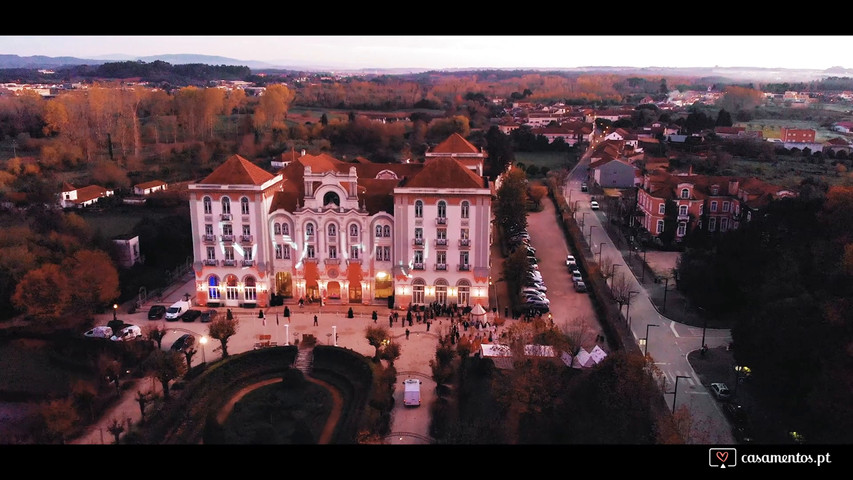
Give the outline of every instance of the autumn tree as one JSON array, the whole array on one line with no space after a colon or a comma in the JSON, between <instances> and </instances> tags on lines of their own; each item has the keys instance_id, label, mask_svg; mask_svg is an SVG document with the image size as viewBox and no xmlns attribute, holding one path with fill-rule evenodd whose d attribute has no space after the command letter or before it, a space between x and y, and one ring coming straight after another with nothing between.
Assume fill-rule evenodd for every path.
<instances>
[{"instance_id":1,"label":"autumn tree","mask_svg":"<svg viewBox=\"0 0 853 480\"><path fill-rule=\"evenodd\" d=\"M231 318L227 316L218 316L208 327L210 337L220 341L222 350L222 357L224 358L228 357L227 343L230 337L236 334L239 323L237 319Z\"/></svg>"},{"instance_id":2,"label":"autumn tree","mask_svg":"<svg viewBox=\"0 0 853 480\"><path fill-rule=\"evenodd\" d=\"M541 206L541 202L543 198L547 195L547 187L543 185L533 185L529 187L527 194L529 198L534 204L537 211Z\"/></svg>"},{"instance_id":3,"label":"autumn tree","mask_svg":"<svg viewBox=\"0 0 853 480\"><path fill-rule=\"evenodd\" d=\"M439 118L431 121L428 128L428 138L434 141L442 141L455 133L459 134L465 139L470 133L470 120L465 115L455 115L448 118Z\"/></svg>"},{"instance_id":4,"label":"autumn tree","mask_svg":"<svg viewBox=\"0 0 853 480\"><path fill-rule=\"evenodd\" d=\"M39 405L39 415L46 432L50 439L64 445L66 439L74 430L79 422L79 415L73 404L72 398L62 398L47 401Z\"/></svg>"},{"instance_id":5,"label":"autumn tree","mask_svg":"<svg viewBox=\"0 0 853 480\"><path fill-rule=\"evenodd\" d=\"M524 171L517 167L512 167L509 171L504 174L501 185L498 189L496 201L494 206L496 219L499 225L505 230L509 227L518 228L526 228L527 224L526 214L527 192L528 183Z\"/></svg>"},{"instance_id":6,"label":"autumn tree","mask_svg":"<svg viewBox=\"0 0 853 480\"><path fill-rule=\"evenodd\" d=\"M726 87L724 94L718 103L722 110L733 112L737 112L745 110L751 110L759 106L763 103L764 95L762 91L751 88L736 86L732 85Z\"/></svg>"},{"instance_id":7,"label":"autumn tree","mask_svg":"<svg viewBox=\"0 0 853 480\"><path fill-rule=\"evenodd\" d=\"M46 264L25 274L18 284L12 297L12 303L18 309L24 312L26 316L38 321L53 320L59 320L63 318L63 314L70 306L71 290L66 277L57 264Z\"/></svg>"},{"instance_id":8,"label":"autumn tree","mask_svg":"<svg viewBox=\"0 0 853 480\"><path fill-rule=\"evenodd\" d=\"M286 86L282 84L275 84L267 86L260 98L254 112L254 125L257 130L262 131L267 131L279 125L284 125L288 110L295 97L294 92Z\"/></svg>"},{"instance_id":9,"label":"autumn tree","mask_svg":"<svg viewBox=\"0 0 853 480\"><path fill-rule=\"evenodd\" d=\"M68 280L69 285L76 285L82 287L72 289L71 294L72 305L74 310L82 314L89 315L99 310L105 305L113 302L119 295L119 276L111 258L105 252L98 250L80 250L62 263L63 273Z\"/></svg>"},{"instance_id":10,"label":"autumn tree","mask_svg":"<svg viewBox=\"0 0 853 480\"><path fill-rule=\"evenodd\" d=\"M187 370L186 363L180 353L172 351L155 350L148 360L150 367L156 377L161 383L164 400L170 399L169 390L169 383L173 380L185 374Z\"/></svg>"},{"instance_id":11,"label":"autumn tree","mask_svg":"<svg viewBox=\"0 0 853 480\"><path fill-rule=\"evenodd\" d=\"M375 348L375 353L373 359L377 364L380 360L380 350L390 337L390 333L387 327L376 325L378 326L368 326L365 331L365 337L370 345Z\"/></svg>"}]
</instances>

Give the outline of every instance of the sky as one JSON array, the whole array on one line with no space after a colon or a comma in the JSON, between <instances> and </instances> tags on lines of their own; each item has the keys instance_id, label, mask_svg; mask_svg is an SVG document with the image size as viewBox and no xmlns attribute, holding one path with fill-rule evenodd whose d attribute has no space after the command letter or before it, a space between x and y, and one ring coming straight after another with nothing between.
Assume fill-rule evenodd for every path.
<instances>
[{"instance_id":1,"label":"sky","mask_svg":"<svg viewBox=\"0 0 853 480\"><path fill-rule=\"evenodd\" d=\"M415 68L438 69L465 68L565 68L599 66L653 67L752 67L802 69L853 68L853 36L839 35L822 36L818 35L680 35L666 36L614 35L542 36L530 35L508 36L482 35L460 36L354 36L350 35L334 36L147 36L139 35L117 36L80 35L76 36L9 36L0 36L0 54L58 56L98 59L120 54L142 57L165 54L196 54L220 56L247 61L263 61L278 65L314 65L342 68Z\"/></svg>"}]
</instances>

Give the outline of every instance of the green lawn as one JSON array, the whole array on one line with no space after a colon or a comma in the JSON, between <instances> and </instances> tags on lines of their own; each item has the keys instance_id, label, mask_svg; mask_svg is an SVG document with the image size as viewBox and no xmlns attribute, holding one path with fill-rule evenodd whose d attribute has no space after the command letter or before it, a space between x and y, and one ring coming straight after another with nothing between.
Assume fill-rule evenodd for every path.
<instances>
[{"instance_id":1,"label":"green lawn","mask_svg":"<svg viewBox=\"0 0 853 480\"><path fill-rule=\"evenodd\" d=\"M558 170L569 166L569 158L573 158L573 154L565 152L515 152L515 164L522 163L525 167L532 165L538 166L539 168L546 167L550 170Z\"/></svg>"}]
</instances>

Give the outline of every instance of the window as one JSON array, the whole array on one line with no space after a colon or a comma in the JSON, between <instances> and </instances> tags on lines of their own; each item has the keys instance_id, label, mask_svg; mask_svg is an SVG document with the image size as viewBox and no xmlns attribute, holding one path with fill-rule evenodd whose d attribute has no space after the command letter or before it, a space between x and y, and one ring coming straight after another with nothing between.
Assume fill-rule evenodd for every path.
<instances>
[{"instance_id":1,"label":"window","mask_svg":"<svg viewBox=\"0 0 853 480\"><path fill-rule=\"evenodd\" d=\"M699 214L700 216L703 215L704 211L704 204L700 204L699 207Z\"/></svg>"},{"instance_id":2,"label":"window","mask_svg":"<svg viewBox=\"0 0 853 480\"><path fill-rule=\"evenodd\" d=\"M254 277L247 277L245 280L244 292L244 296L245 300L248 300L252 301L256 300L256 283Z\"/></svg>"},{"instance_id":3,"label":"window","mask_svg":"<svg viewBox=\"0 0 853 480\"><path fill-rule=\"evenodd\" d=\"M382 227L381 225L377 225L375 235L377 238L382 237Z\"/></svg>"},{"instance_id":4,"label":"window","mask_svg":"<svg viewBox=\"0 0 853 480\"><path fill-rule=\"evenodd\" d=\"M466 228L462 228L460 231L460 238L464 240L467 240L469 237L469 230Z\"/></svg>"},{"instance_id":5,"label":"window","mask_svg":"<svg viewBox=\"0 0 853 480\"><path fill-rule=\"evenodd\" d=\"M312 245L308 245L306 251L306 256L311 259L315 258L315 247Z\"/></svg>"},{"instance_id":6,"label":"window","mask_svg":"<svg viewBox=\"0 0 853 480\"><path fill-rule=\"evenodd\" d=\"M436 233L439 240L445 240L446 242L447 236L447 230L443 228L442 229L438 229Z\"/></svg>"},{"instance_id":7,"label":"window","mask_svg":"<svg viewBox=\"0 0 853 480\"><path fill-rule=\"evenodd\" d=\"M681 198L684 199L688 199L689 197L689 189L685 188L681 190Z\"/></svg>"},{"instance_id":8,"label":"window","mask_svg":"<svg viewBox=\"0 0 853 480\"><path fill-rule=\"evenodd\" d=\"M282 235L289 235L289 225L286 223L282 223L281 226L282 232L281 230Z\"/></svg>"},{"instance_id":9,"label":"window","mask_svg":"<svg viewBox=\"0 0 853 480\"><path fill-rule=\"evenodd\" d=\"M350 236L351 236L355 237L359 235L359 230L357 225L354 224L350 226Z\"/></svg>"},{"instance_id":10,"label":"window","mask_svg":"<svg viewBox=\"0 0 853 480\"><path fill-rule=\"evenodd\" d=\"M716 212L717 210L717 201L711 201L710 206L710 211L712 212Z\"/></svg>"},{"instance_id":11,"label":"window","mask_svg":"<svg viewBox=\"0 0 853 480\"><path fill-rule=\"evenodd\" d=\"M412 303L417 304L424 304L424 295L425 285L423 279L417 279L413 281L412 290Z\"/></svg>"},{"instance_id":12,"label":"window","mask_svg":"<svg viewBox=\"0 0 853 480\"><path fill-rule=\"evenodd\" d=\"M207 247L207 259L210 260L214 260L216 259L215 248L216 247Z\"/></svg>"},{"instance_id":13,"label":"window","mask_svg":"<svg viewBox=\"0 0 853 480\"><path fill-rule=\"evenodd\" d=\"M359 257L359 250L360 250L359 246L352 246L350 250L350 258L353 259L358 259Z\"/></svg>"},{"instance_id":14,"label":"window","mask_svg":"<svg viewBox=\"0 0 853 480\"><path fill-rule=\"evenodd\" d=\"M286 259L290 259L291 257L290 250L290 246L288 245L283 245L283 258Z\"/></svg>"},{"instance_id":15,"label":"window","mask_svg":"<svg viewBox=\"0 0 853 480\"><path fill-rule=\"evenodd\" d=\"M278 259L282 259L283 257L283 250L282 245L276 243L275 248L275 258Z\"/></svg>"},{"instance_id":16,"label":"window","mask_svg":"<svg viewBox=\"0 0 853 480\"><path fill-rule=\"evenodd\" d=\"M211 214L212 212L212 205L211 198L209 197L204 197L203 200L203 205L204 213L207 214Z\"/></svg>"},{"instance_id":17,"label":"window","mask_svg":"<svg viewBox=\"0 0 853 480\"><path fill-rule=\"evenodd\" d=\"M711 217L709 220L709 225L708 229L711 233L712 232L716 230L716 219L715 217Z\"/></svg>"},{"instance_id":18,"label":"window","mask_svg":"<svg viewBox=\"0 0 853 480\"><path fill-rule=\"evenodd\" d=\"M418 199L415 203L415 217L418 218L422 218L423 216L423 202L419 200Z\"/></svg>"},{"instance_id":19,"label":"window","mask_svg":"<svg viewBox=\"0 0 853 480\"><path fill-rule=\"evenodd\" d=\"M242 227L243 235L251 235L251 230L250 225L243 225Z\"/></svg>"},{"instance_id":20,"label":"window","mask_svg":"<svg viewBox=\"0 0 853 480\"><path fill-rule=\"evenodd\" d=\"M423 251L421 250L415 250L414 253L414 263L418 264L423 263Z\"/></svg>"},{"instance_id":21,"label":"window","mask_svg":"<svg viewBox=\"0 0 853 480\"><path fill-rule=\"evenodd\" d=\"M276 235L280 235L281 233L281 224L277 223L275 223L274 226L274 234Z\"/></svg>"},{"instance_id":22,"label":"window","mask_svg":"<svg viewBox=\"0 0 853 480\"><path fill-rule=\"evenodd\" d=\"M390 226L386 225L383 228L383 236L386 237L390 237Z\"/></svg>"},{"instance_id":23,"label":"window","mask_svg":"<svg viewBox=\"0 0 853 480\"><path fill-rule=\"evenodd\" d=\"M687 216L688 214L688 206L686 205L680 205L679 208L679 216Z\"/></svg>"},{"instance_id":24,"label":"window","mask_svg":"<svg viewBox=\"0 0 853 480\"><path fill-rule=\"evenodd\" d=\"M230 199L227 197L223 197L221 201L222 207L222 213L225 214L230 214Z\"/></svg>"},{"instance_id":25,"label":"window","mask_svg":"<svg viewBox=\"0 0 853 480\"><path fill-rule=\"evenodd\" d=\"M658 213L661 214L665 214L665 203L663 202L659 204L659 208Z\"/></svg>"},{"instance_id":26,"label":"window","mask_svg":"<svg viewBox=\"0 0 853 480\"><path fill-rule=\"evenodd\" d=\"M248 248L244 250L244 260L249 260L250 262L253 258L253 249L249 248Z\"/></svg>"},{"instance_id":27,"label":"window","mask_svg":"<svg viewBox=\"0 0 853 480\"><path fill-rule=\"evenodd\" d=\"M686 223L684 222L679 222L677 233L678 236L684 236L686 233Z\"/></svg>"},{"instance_id":28,"label":"window","mask_svg":"<svg viewBox=\"0 0 853 480\"><path fill-rule=\"evenodd\" d=\"M234 260L234 251L233 247L229 246L224 247L224 254L225 260Z\"/></svg>"},{"instance_id":29,"label":"window","mask_svg":"<svg viewBox=\"0 0 853 480\"><path fill-rule=\"evenodd\" d=\"M213 235L213 228L212 224L205 224L205 235Z\"/></svg>"},{"instance_id":30,"label":"window","mask_svg":"<svg viewBox=\"0 0 853 480\"><path fill-rule=\"evenodd\" d=\"M727 231L728 227L728 218L722 218L720 221L720 231L723 232Z\"/></svg>"},{"instance_id":31,"label":"window","mask_svg":"<svg viewBox=\"0 0 853 480\"><path fill-rule=\"evenodd\" d=\"M436 254L436 262L438 265L442 265L442 266L446 264L446 252L444 251L437 251Z\"/></svg>"},{"instance_id":32,"label":"window","mask_svg":"<svg viewBox=\"0 0 853 480\"><path fill-rule=\"evenodd\" d=\"M222 225L223 235L229 236L233 235L233 228L231 224L224 224Z\"/></svg>"},{"instance_id":33,"label":"window","mask_svg":"<svg viewBox=\"0 0 853 480\"><path fill-rule=\"evenodd\" d=\"M458 284L457 289L457 303L463 305L468 305L470 297L470 285L466 282L463 281Z\"/></svg>"},{"instance_id":34,"label":"window","mask_svg":"<svg viewBox=\"0 0 853 480\"><path fill-rule=\"evenodd\" d=\"M328 233L328 236L332 237L336 236L336 228L335 224L329 224L327 229Z\"/></svg>"},{"instance_id":35,"label":"window","mask_svg":"<svg viewBox=\"0 0 853 480\"><path fill-rule=\"evenodd\" d=\"M469 252L461 252L460 255L460 265L464 267L467 267L469 263Z\"/></svg>"},{"instance_id":36,"label":"window","mask_svg":"<svg viewBox=\"0 0 853 480\"><path fill-rule=\"evenodd\" d=\"M328 253L329 251L329 258L332 259L336 259L337 257L337 247L335 246L329 246Z\"/></svg>"},{"instance_id":37,"label":"window","mask_svg":"<svg viewBox=\"0 0 853 480\"><path fill-rule=\"evenodd\" d=\"M308 223L307 225L306 223L306 235L309 236L313 236L314 234L314 226L312 223Z\"/></svg>"},{"instance_id":38,"label":"window","mask_svg":"<svg viewBox=\"0 0 853 480\"><path fill-rule=\"evenodd\" d=\"M442 200L438 202L437 206L438 216L440 218L445 218L446 216L446 202Z\"/></svg>"},{"instance_id":39,"label":"window","mask_svg":"<svg viewBox=\"0 0 853 480\"><path fill-rule=\"evenodd\" d=\"M246 197L242 197L241 200L241 212L244 216L249 214L249 199Z\"/></svg>"},{"instance_id":40,"label":"window","mask_svg":"<svg viewBox=\"0 0 853 480\"><path fill-rule=\"evenodd\" d=\"M215 300L220 298L220 292L218 288L218 277L214 276L210 276L208 282L208 295L210 300Z\"/></svg>"},{"instance_id":41,"label":"window","mask_svg":"<svg viewBox=\"0 0 853 480\"><path fill-rule=\"evenodd\" d=\"M383 260L382 259L382 248L384 247L378 246L376 248L375 257L377 261Z\"/></svg>"},{"instance_id":42,"label":"window","mask_svg":"<svg viewBox=\"0 0 853 480\"><path fill-rule=\"evenodd\" d=\"M382 247L383 249L383 255L382 260L385 261L389 261L391 260L390 251L390 247L386 246L387 247Z\"/></svg>"},{"instance_id":43,"label":"window","mask_svg":"<svg viewBox=\"0 0 853 480\"><path fill-rule=\"evenodd\" d=\"M469 218L469 202L464 200L461 204L461 218L465 219Z\"/></svg>"},{"instance_id":44,"label":"window","mask_svg":"<svg viewBox=\"0 0 853 480\"><path fill-rule=\"evenodd\" d=\"M730 202L726 201L724 201L722 205L722 211L725 212L729 212L730 206Z\"/></svg>"},{"instance_id":45,"label":"window","mask_svg":"<svg viewBox=\"0 0 853 480\"><path fill-rule=\"evenodd\" d=\"M663 232L664 228L664 222L663 220L659 220L657 221L656 230L656 234L659 234Z\"/></svg>"},{"instance_id":46,"label":"window","mask_svg":"<svg viewBox=\"0 0 853 480\"><path fill-rule=\"evenodd\" d=\"M421 228L415 228L414 236L415 238L415 243L421 245L419 244L423 244L423 229Z\"/></svg>"}]
</instances>

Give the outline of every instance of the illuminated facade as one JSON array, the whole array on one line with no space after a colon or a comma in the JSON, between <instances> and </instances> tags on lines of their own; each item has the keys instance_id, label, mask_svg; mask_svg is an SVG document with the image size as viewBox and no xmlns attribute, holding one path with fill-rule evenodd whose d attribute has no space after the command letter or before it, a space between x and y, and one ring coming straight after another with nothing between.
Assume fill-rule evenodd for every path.
<instances>
[{"instance_id":1,"label":"illuminated facade","mask_svg":"<svg viewBox=\"0 0 853 480\"><path fill-rule=\"evenodd\" d=\"M273 175L239 156L232 156L206 178L189 186L198 304L224 306L269 306L274 295L287 303L322 299L329 303L352 304L386 304L392 295L397 306L437 302L447 304L488 305L489 249L491 234L491 185L481 174L484 154L472 155L477 149L462 139L466 152L464 165L450 154L429 156L424 164L377 164L362 159L355 163L344 162L327 155L301 155ZM447 151L449 139L435 148Z\"/></svg>"}]
</instances>

